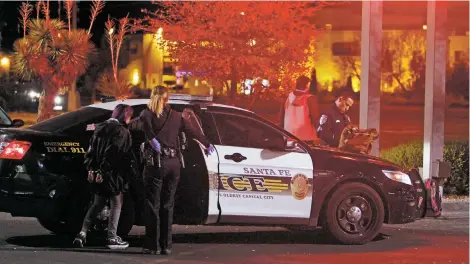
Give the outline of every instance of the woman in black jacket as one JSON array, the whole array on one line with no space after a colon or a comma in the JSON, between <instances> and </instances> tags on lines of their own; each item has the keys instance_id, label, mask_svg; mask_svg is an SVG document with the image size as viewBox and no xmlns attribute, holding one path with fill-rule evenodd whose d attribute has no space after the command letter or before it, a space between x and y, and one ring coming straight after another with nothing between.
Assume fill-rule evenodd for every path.
<instances>
[{"instance_id":1,"label":"woman in black jacket","mask_svg":"<svg viewBox=\"0 0 470 264\"><path fill-rule=\"evenodd\" d=\"M122 249L126 248L130 245L124 241L116 234L123 200L123 193L127 187L127 176L129 169L129 164L127 155L132 145L131 136L129 131L125 126L131 119L133 112L132 107L122 104L118 104L115 108L110 119L97 125L90 141L90 145L85 157L85 163L88 170L88 180L92 185L93 190L95 193L93 205L89 209L84 220L81 231L76 237L73 244L78 247L83 247L86 242L86 236L87 232L91 227L98 214L105 206L107 199L110 199L110 213L108 227L107 247L111 249Z\"/></svg>"}]
</instances>

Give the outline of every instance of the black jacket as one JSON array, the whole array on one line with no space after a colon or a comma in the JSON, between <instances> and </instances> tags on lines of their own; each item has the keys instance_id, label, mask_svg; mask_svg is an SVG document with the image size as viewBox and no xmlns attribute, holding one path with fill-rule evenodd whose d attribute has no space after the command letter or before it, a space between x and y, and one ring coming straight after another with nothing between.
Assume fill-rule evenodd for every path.
<instances>
[{"instance_id":1,"label":"black jacket","mask_svg":"<svg viewBox=\"0 0 470 264\"><path fill-rule=\"evenodd\" d=\"M185 132L188 138L193 138L202 143L205 147L209 147L210 143L202 133L196 128L192 126L190 121L188 118L184 118L182 114L173 110L168 106L166 106L161 116L157 117L153 112L148 109L143 110L140 115L140 116L132 120L129 125L129 129L132 131L142 131L145 135L147 142L156 136L162 147L177 149L178 147L178 137L181 132ZM164 126L165 122L169 122L166 126L164 132L160 133L160 132ZM171 110L171 118L168 118Z\"/></svg>"},{"instance_id":2,"label":"black jacket","mask_svg":"<svg viewBox=\"0 0 470 264\"><path fill-rule=\"evenodd\" d=\"M89 149L85 155L85 163L87 170L95 171L100 170L103 176L103 183L94 183L94 188L97 193L105 196L116 195L126 190L129 173L130 162L129 151L132 145L132 140L128 129L113 118L97 125L90 141L90 145Z\"/></svg>"},{"instance_id":3,"label":"black jacket","mask_svg":"<svg viewBox=\"0 0 470 264\"><path fill-rule=\"evenodd\" d=\"M351 124L350 117L346 114L341 113L337 106L333 105L330 109L326 111L321 114L318 126L317 133L320 139L331 147L338 147L341 135L345 127Z\"/></svg>"}]
</instances>

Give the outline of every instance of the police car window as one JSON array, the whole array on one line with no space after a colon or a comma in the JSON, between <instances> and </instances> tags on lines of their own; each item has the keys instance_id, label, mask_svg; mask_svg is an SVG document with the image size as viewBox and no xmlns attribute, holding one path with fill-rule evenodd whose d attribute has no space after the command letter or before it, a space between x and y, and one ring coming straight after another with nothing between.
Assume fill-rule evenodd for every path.
<instances>
[{"instance_id":1,"label":"police car window","mask_svg":"<svg viewBox=\"0 0 470 264\"><path fill-rule=\"evenodd\" d=\"M274 129L267 125L253 119L240 116L223 114L213 114L219 133L221 144L231 146L255 148L267 149L276 144L283 144L284 140L284 136Z\"/></svg>"},{"instance_id":2,"label":"police car window","mask_svg":"<svg viewBox=\"0 0 470 264\"><path fill-rule=\"evenodd\" d=\"M84 107L75 111L66 113L60 115L38 123L31 126L29 128L34 130L48 132L57 132L66 130L80 125L84 125L82 132L84 132L86 128L86 124L88 124L98 119L102 119L105 120L111 116L111 111L109 110L93 107Z\"/></svg>"},{"instance_id":3,"label":"police car window","mask_svg":"<svg viewBox=\"0 0 470 264\"><path fill-rule=\"evenodd\" d=\"M133 118L135 118L139 116L144 109L147 109L147 105L145 104L141 104L143 105L137 105L133 106L134 111L133 116ZM180 112L182 112L187 106L183 104L180 105L176 104L172 104L171 106L173 110Z\"/></svg>"},{"instance_id":4,"label":"police car window","mask_svg":"<svg viewBox=\"0 0 470 264\"><path fill-rule=\"evenodd\" d=\"M0 125L4 125L9 126L13 123L12 122L11 120L1 107L0 108Z\"/></svg>"}]
</instances>

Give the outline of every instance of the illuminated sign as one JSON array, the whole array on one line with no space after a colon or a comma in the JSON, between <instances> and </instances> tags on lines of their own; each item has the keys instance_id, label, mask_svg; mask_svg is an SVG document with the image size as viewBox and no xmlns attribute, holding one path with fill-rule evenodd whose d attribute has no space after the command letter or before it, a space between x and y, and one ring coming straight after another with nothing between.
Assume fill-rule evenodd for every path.
<instances>
[{"instance_id":1,"label":"illuminated sign","mask_svg":"<svg viewBox=\"0 0 470 264\"><path fill-rule=\"evenodd\" d=\"M86 153L85 149L81 147L80 148L80 143L76 142L45 142L43 143L45 147L47 152L52 153L75 153L82 154Z\"/></svg>"}]
</instances>

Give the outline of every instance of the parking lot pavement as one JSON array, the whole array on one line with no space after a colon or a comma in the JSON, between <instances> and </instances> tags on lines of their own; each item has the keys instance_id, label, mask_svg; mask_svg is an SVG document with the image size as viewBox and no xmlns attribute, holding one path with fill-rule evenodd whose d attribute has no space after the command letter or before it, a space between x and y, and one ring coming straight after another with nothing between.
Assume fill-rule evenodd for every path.
<instances>
[{"instance_id":1,"label":"parking lot pavement","mask_svg":"<svg viewBox=\"0 0 470 264\"><path fill-rule=\"evenodd\" d=\"M446 212L440 219L425 219L406 225L385 225L380 234L375 240L365 245L357 246L336 245L325 239L320 230L306 230L292 231L279 227L193 226L175 226L173 255L169 257L141 255L140 250L144 228L135 226L129 239L131 247L123 251L113 251L105 249L99 240L92 240L87 248L81 249L71 248L71 239L53 235L43 228L32 218L13 218L6 214L0 213L0 263L67 263L71 264L118 263L275 263L416 263L469 263L468 236L468 212Z\"/></svg>"},{"instance_id":2,"label":"parking lot pavement","mask_svg":"<svg viewBox=\"0 0 470 264\"><path fill-rule=\"evenodd\" d=\"M434 230L446 233L453 232L463 234L469 234L469 201L467 200L465 201L448 201L442 204L443 211L442 216L436 218L430 217L424 218L419 220L412 223L401 225L386 225L386 227L394 229L401 229L415 231L421 231L425 230L432 231Z\"/></svg>"}]
</instances>

